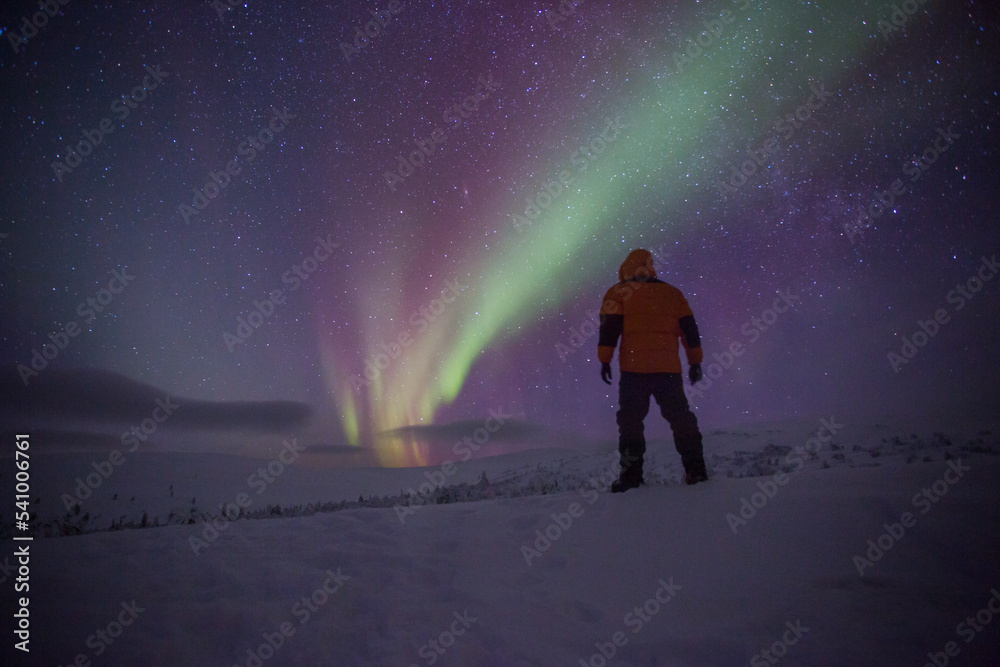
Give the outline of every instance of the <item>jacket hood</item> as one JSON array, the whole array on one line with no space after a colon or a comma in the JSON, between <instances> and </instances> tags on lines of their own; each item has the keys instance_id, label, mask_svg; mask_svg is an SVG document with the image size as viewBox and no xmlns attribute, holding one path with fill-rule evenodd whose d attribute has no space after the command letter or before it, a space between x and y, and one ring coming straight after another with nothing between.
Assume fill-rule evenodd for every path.
<instances>
[{"instance_id":1,"label":"jacket hood","mask_svg":"<svg viewBox=\"0 0 1000 667\"><path fill-rule=\"evenodd\" d=\"M643 280L648 280L656 277L652 255L648 250L642 249L636 249L631 251L619 269L619 280L620 282L635 278Z\"/></svg>"}]
</instances>

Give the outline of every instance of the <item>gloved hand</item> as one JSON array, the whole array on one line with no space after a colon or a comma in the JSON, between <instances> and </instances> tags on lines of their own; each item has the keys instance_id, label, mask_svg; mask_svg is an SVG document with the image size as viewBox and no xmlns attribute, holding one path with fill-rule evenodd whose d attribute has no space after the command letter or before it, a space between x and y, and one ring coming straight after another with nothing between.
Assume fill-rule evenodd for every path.
<instances>
[{"instance_id":1,"label":"gloved hand","mask_svg":"<svg viewBox=\"0 0 1000 667\"><path fill-rule=\"evenodd\" d=\"M692 385L696 384L698 382L702 379L703 375L702 370L700 364L690 365L689 374L689 378Z\"/></svg>"},{"instance_id":2,"label":"gloved hand","mask_svg":"<svg viewBox=\"0 0 1000 667\"><path fill-rule=\"evenodd\" d=\"M605 383L611 385L612 371L610 363L602 363L601 368L601 378Z\"/></svg>"}]
</instances>

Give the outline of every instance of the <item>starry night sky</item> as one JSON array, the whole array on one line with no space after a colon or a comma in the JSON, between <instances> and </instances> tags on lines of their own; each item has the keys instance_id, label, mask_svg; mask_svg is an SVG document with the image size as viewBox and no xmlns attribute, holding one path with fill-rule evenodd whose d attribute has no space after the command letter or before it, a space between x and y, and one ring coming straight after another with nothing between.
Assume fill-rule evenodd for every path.
<instances>
[{"instance_id":1,"label":"starry night sky","mask_svg":"<svg viewBox=\"0 0 1000 667\"><path fill-rule=\"evenodd\" d=\"M590 316L631 248L653 250L659 276L683 290L696 313L708 365L737 341L745 352L691 398L704 430L739 422L835 414L997 413L1000 279L955 296L1000 248L997 220L1000 13L994 2L910 2L896 14L892 2L810 3L746 0L715 2L504 2L286 3L89 3L72 0L25 42L18 37L38 3L15 2L3 11L0 203L0 361L10 375L70 323L81 329L29 385L56 369L104 369L198 401L293 401L313 407L312 430L331 444L367 446L383 430L485 418L492 407L558 431L614 441L617 389L601 383ZM948 317L915 356L894 368L889 358L941 308ZM426 463L426 452L409 440L378 454L384 464ZM793 308L769 318L780 289L798 297ZM899 192L887 206L869 206L898 179ZM263 321L240 338L239 317ZM86 300L112 297L90 318ZM648 418L650 435L668 433L658 418ZM397 360L375 356L396 344ZM873 214L858 224L860 206Z\"/></svg>"}]
</instances>

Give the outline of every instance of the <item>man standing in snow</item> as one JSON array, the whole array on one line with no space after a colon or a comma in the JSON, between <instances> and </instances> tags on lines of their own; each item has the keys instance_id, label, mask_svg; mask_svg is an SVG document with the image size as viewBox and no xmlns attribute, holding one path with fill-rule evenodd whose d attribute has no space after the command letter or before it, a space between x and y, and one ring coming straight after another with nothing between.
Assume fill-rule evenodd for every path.
<instances>
[{"instance_id":1,"label":"man standing in snow","mask_svg":"<svg viewBox=\"0 0 1000 667\"><path fill-rule=\"evenodd\" d=\"M702 378L701 364L703 357L698 329L691 308L683 295L677 288L656 278L651 252L643 249L631 251L619 270L619 282L607 291L601 309L598 355L601 363L601 379L611 385L611 362L616 344L621 337L619 357L620 368L618 424L621 471L619 479L611 485L612 492L622 492L643 484L644 419L648 413L650 396L656 399L662 415L670 424L676 447L686 471L685 482L691 485L708 479L703 457L702 436L684 393L678 339L683 343L689 365L689 379L693 385Z\"/></svg>"}]
</instances>

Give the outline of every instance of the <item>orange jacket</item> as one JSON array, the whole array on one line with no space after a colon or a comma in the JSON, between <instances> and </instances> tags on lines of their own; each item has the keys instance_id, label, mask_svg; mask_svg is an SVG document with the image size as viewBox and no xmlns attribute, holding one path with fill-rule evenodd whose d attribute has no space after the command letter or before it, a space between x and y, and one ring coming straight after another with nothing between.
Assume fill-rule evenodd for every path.
<instances>
[{"instance_id":1,"label":"orange jacket","mask_svg":"<svg viewBox=\"0 0 1000 667\"><path fill-rule=\"evenodd\" d=\"M598 354L601 363L611 363L615 347L621 337L619 363L621 372L656 373L682 373L678 339L683 344L689 365L700 364L703 359L700 338L691 308L680 290L669 284L656 279L652 256L648 250L637 249L630 253L619 269L619 283L608 290L602 302Z\"/></svg>"}]
</instances>

